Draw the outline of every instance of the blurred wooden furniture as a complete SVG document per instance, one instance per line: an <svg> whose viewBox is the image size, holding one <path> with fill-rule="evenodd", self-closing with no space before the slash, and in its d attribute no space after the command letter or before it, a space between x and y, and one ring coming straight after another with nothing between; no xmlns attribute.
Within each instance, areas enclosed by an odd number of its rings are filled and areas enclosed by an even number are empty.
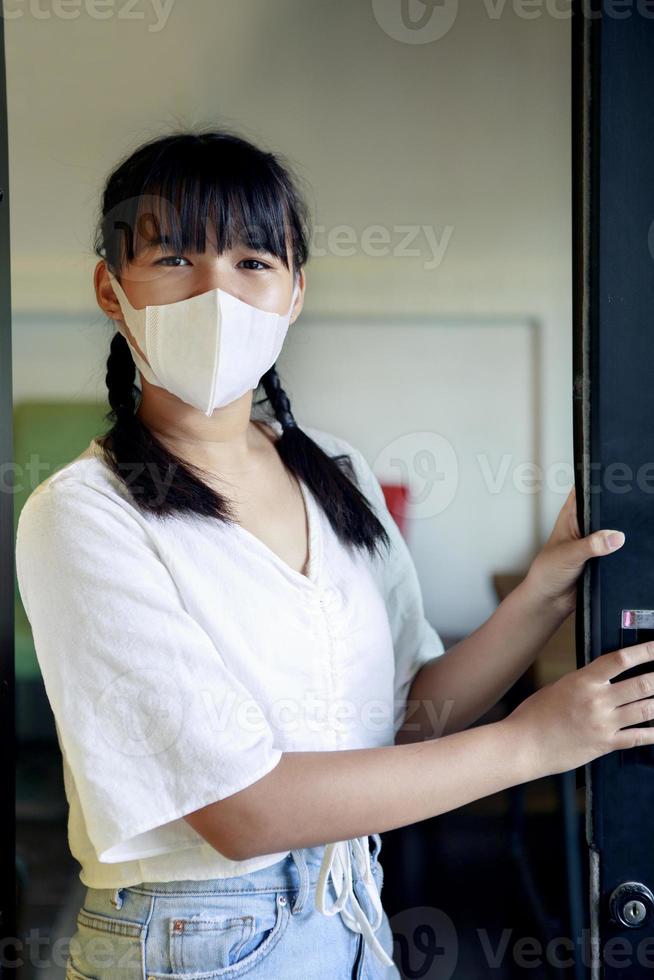
<svg viewBox="0 0 654 980"><path fill-rule="evenodd" d="M575 618L572 614L563 623L541 650L536 660L526 673L531 676L534 690L538 689L568 673L576 669L575 640ZM525 577L525 573L495 573L492 577L493 585L499 601L503 600Z"/></svg>

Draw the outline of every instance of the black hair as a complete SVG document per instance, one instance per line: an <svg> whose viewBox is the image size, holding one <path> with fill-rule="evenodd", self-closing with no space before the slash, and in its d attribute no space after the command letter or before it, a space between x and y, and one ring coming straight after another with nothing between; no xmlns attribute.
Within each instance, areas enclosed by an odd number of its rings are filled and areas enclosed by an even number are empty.
<svg viewBox="0 0 654 980"><path fill-rule="evenodd" d="M204 252L207 221L213 220L219 254L237 242L269 251L287 266L289 250L295 277L309 259L310 220L307 207L288 164L234 133L212 130L175 132L147 141L120 162L106 180L93 248L120 282L120 269L136 255L134 244L147 221L159 235L168 235L171 253ZM105 417L112 427L97 440L107 464L128 489L137 507L160 518L192 513L231 523L234 517L227 498L208 485L204 471L169 451L137 415L139 388L135 385L136 367L125 337L117 331L111 340L105 378L111 410ZM266 395L255 404L265 403L283 429L274 444L285 467L310 488L340 539L374 555L381 543L388 548L390 537L359 487L349 454L330 456L301 429L294 417L274 364L259 381Z"/></svg>

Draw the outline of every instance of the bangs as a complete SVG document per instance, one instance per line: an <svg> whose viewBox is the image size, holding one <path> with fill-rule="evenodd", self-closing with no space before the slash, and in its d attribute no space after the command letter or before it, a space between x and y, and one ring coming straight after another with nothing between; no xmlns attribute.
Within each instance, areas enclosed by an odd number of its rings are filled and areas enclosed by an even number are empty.
<svg viewBox="0 0 654 980"><path fill-rule="evenodd" d="M152 158L145 156L142 169L133 159L129 181L121 181L126 195L111 211L111 228L105 226L105 241L116 235L120 240L112 250L117 260L130 262L149 247L161 245L175 253L206 251L208 231L213 224L217 253L240 246L267 253L278 258L288 269L290 253L296 266L306 261L306 241L296 203L274 157L239 141L173 138ZM213 250L214 241L211 237L208 244Z"/></svg>

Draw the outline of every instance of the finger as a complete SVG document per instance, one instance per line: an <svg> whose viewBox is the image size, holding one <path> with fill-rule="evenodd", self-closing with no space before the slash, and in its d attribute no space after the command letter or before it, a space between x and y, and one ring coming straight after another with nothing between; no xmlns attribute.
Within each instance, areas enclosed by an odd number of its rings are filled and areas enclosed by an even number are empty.
<svg viewBox="0 0 654 980"><path fill-rule="evenodd" d="M614 715L616 730L623 728L628 725L634 725L646 723L654 719L654 698L648 697L614 709Z"/></svg>
<svg viewBox="0 0 654 980"><path fill-rule="evenodd" d="M587 536L580 541L585 546L588 553L588 557L600 556L617 550L624 545L626 538L624 532L613 529L602 529Z"/></svg>
<svg viewBox="0 0 654 980"><path fill-rule="evenodd" d="M620 674L634 666L644 663L654 661L654 641L648 641L623 648L603 654L586 667L600 683L607 683Z"/></svg>
<svg viewBox="0 0 654 980"><path fill-rule="evenodd" d="M573 569L578 568L591 558L605 556L618 550L624 544L625 538L623 532L612 530L601 530L583 538L575 539L567 539L558 544L557 562L562 568Z"/></svg>
<svg viewBox="0 0 654 980"><path fill-rule="evenodd" d="M626 729L617 733L614 739L614 748L618 750L625 750L636 747L648 745L654 745L654 727L649 726L630 729Z"/></svg>
<svg viewBox="0 0 654 980"><path fill-rule="evenodd" d="M614 683L611 687L612 702L615 708L654 695L654 671L648 671L648 672Z"/></svg>

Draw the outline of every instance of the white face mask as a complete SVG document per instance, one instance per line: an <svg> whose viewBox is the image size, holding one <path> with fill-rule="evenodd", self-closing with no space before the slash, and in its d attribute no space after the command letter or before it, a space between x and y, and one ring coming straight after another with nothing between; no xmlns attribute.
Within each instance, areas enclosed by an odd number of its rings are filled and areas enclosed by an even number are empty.
<svg viewBox="0 0 654 980"><path fill-rule="evenodd" d="M125 337L137 368L150 384L164 388L206 415L240 397L249 389L256 389L262 376L275 362L281 350L289 325L290 317L299 286L296 282L288 312L282 315L257 308L218 288L172 303L136 309L132 306L120 284L108 269L110 281L118 298L123 317L150 365L139 355L125 334L122 323L116 321L117 329Z"/></svg>

